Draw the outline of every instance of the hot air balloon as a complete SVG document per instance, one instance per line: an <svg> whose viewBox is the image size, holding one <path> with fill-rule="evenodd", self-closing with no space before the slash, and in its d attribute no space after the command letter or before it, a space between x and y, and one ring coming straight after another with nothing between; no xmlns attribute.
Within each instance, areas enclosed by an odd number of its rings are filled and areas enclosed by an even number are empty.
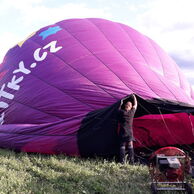
<svg viewBox="0 0 194 194"><path fill-rule="evenodd" d="M95 18L87 19L68 19L40 29L25 40L19 43L8 51L0 67L0 123L0 147L12 149L19 151L52 154L63 154L75 156L101 156L114 155L118 150L118 139L117 130L118 126L117 113L118 108L133 92L138 100L138 108L135 115L134 122L135 148L147 148L156 146L183 145L191 148L194 143L194 119L193 115L194 109L194 92L178 66L153 40L126 25L108 20Z"/></svg>

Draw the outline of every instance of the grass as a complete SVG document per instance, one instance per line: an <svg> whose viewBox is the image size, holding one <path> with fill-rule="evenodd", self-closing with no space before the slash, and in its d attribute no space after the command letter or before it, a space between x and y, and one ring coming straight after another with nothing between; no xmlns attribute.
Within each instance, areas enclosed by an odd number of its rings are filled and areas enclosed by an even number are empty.
<svg viewBox="0 0 194 194"><path fill-rule="evenodd" d="M37 155L22 153L16 153L11 151L0 149L0 193L37 194L50 193L56 194L60 193L81 194L104 194L108 193L115 194L123 194L127 193L136 194L150 194L150 182L148 169L146 166L138 165L133 166L127 165L123 165L116 163L113 161L109 161L97 159L83 159L61 155L57 156L53 155L48 156L42 155Z"/></svg>

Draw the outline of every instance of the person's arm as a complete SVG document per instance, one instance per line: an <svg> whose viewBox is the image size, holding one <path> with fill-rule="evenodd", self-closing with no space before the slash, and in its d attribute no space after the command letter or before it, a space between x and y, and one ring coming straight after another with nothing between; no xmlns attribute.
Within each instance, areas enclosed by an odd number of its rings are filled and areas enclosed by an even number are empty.
<svg viewBox="0 0 194 194"><path fill-rule="evenodd" d="M134 94L133 95L133 99L134 103L133 108L136 109L137 109L137 100Z"/></svg>

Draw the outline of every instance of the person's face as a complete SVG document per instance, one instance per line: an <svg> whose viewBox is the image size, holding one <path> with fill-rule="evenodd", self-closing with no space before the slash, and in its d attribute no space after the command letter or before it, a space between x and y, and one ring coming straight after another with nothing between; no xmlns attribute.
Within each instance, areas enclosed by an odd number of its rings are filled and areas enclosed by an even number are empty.
<svg viewBox="0 0 194 194"><path fill-rule="evenodd" d="M132 103L131 102L127 102L125 105L125 110L128 111L132 109Z"/></svg>

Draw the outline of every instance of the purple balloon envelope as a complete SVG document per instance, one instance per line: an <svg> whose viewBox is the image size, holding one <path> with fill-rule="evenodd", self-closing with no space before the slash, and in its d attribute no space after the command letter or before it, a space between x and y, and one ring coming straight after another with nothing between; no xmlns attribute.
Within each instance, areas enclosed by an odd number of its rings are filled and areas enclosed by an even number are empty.
<svg viewBox="0 0 194 194"><path fill-rule="evenodd" d="M37 31L29 38L9 50L0 66L0 84L1 88L0 95L0 147L22 151L55 154L61 153L69 155L86 156L116 154L118 142L116 130L118 126L116 115L116 111L121 100L132 93L136 94L140 102L134 123L134 133L137 140L136 147L163 146L173 144L194 144L193 129L191 125L194 121L192 114L194 101L194 94L191 86L184 76L177 64L152 40L126 25L102 19L72 19L61 21L53 25L47 26ZM148 109L153 106L157 107L147 112L143 109Z"/></svg>

